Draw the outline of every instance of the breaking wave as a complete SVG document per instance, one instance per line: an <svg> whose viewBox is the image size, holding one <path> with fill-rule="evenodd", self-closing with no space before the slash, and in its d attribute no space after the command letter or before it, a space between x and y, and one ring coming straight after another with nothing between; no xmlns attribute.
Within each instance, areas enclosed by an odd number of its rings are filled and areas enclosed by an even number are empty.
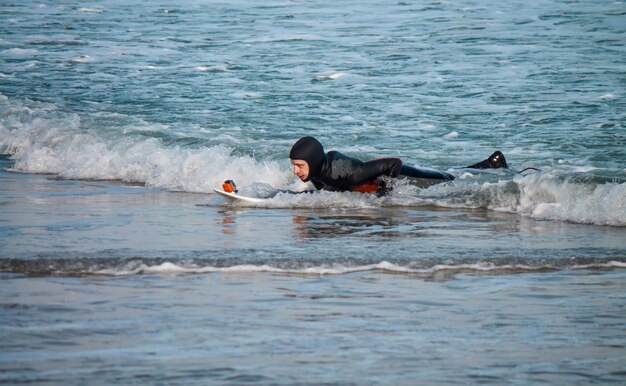
<svg viewBox="0 0 626 386"><path fill-rule="evenodd" d="M517 176L512 179L493 182L463 182L449 186L435 186L421 193L419 201L437 206L459 208L479 208L516 213L540 220L558 220L579 223L618 226L626 226L626 185L625 181L596 178L581 179L579 175L572 175L556 172L538 173L525 176Z"/></svg>
<svg viewBox="0 0 626 386"><path fill-rule="evenodd" d="M255 262L243 263L236 259L229 261L165 261L158 259L111 259L69 258L65 259L0 259L0 273L21 276L85 276L90 275L113 276L150 275L176 275L222 273L268 273L298 275L340 275L358 272L378 272L394 274L411 274L429 277L440 274L472 273L493 274L509 274L531 272L566 270L594 270L626 268L626 262L608 259L583 259L557 260L550 262L538 262L531 259L512 262L484 261L467 261L454 263L441 261L408 262L404 261L392 262L384 260L379 262L345 261L340 264L331 262L309 261Z"/></svg>
<svg viewBox="0 0 626 386"><path fill-rule="evenodd" d="M0 99L0 153L10 154L15 162L14 170L18 172L55 174L65 178L111 180L145 184L150 187L172 190L194 192L209 192L227 178L235 178L246 181L260 180L276 186L286 186L290 174L275 161L257 161L251 156L233 154L234 147L221 144L209 144L205 146L187 147L175 144L169 146L158 134L167 130L162 127L153 127L148 123L130 119L120 125L119 121L125 118L118 115L98 116L98 124L90 117L84 118L76 114L63 113L51 104L30 101L26 103L11 101L6 97ZM106 127L106 120L115 121Z"/></svg>
<svg viewBox="0 0 626 386"><path fill-rule="evenodd" d="M171 129L126 116L99 113L83 116L62 111L52 104L27 100L18 102L0 94L0 153L9 154L14 161L13 171L29 173L51 173L65 178L82 179L117 180L168 190L209 193L227 179L234 179L245 192L254 192L265 187L302 191L306 186L291 175L287 161L257 159L251 155L237 154L237 144L218 130L207 137L184 141L172 140ZM355 193L340 194L328 192L295 196L282 194L261 204L265 207L325 208L330 207L358 208L384 206L433 206L453 208L481 208L514 213L542 220L555 220L598 225L626 226L626 178L623 171L616 171L610 179L585 171L572 172L554 169L528 174L483 173L478 175L452 170L459 178L453 182L420 189L402 183L391 196L382 198Z"/></svg>

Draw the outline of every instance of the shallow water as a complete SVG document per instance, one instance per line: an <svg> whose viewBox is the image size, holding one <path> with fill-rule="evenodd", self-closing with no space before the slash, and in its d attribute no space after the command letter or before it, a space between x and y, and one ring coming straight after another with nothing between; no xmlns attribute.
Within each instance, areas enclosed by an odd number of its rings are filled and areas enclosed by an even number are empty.
<svg viewBox="0 0 626 386"><path fill-rule="evenodd" d="M0 3L0 226L0 382L50 384L475 384L624 384L625 376L626 159L625 6L622 1L557 1L363 2L164 1L135 4L115 0ZM304 134L318 137L327 148L365 159L398 155L407 164L446 170L458 179L422 190L401 182L388 197L326 192L293 196L281 194L257 207L230 205L210 192L225 179L234 179L245 194L261 194L273 188L307 190L291 173L287 156L291 144ZM480 160L496 149L503 151L512 170L478 172L460 168Z"/></svg>
<svg viewBox="0 0 626 386"><path fill-rule="evenodd" d="M524 219L512 214L475 210L444 210L434 207L397 207L362 209L297 209L233 208L208 195L166 192L105 182L61 181L52 176L2 173L0 225L1 254L0 273L0 380L7 383L68 384L98 383L239 384L445 384L464 383L555 384L623 383L626 351L625 243L621 228Z"/></svg>
<svg viewBox="0 0 626 386"><path fill-rule="evenodd" d="M0 282L3 292L0 367L0 380L7 383L33 382L40 384L122 383L127 384L163 383L174 384L506 384L623 384L624 378L625 343L625 270L605 272L574 271L497 276L461 275L451 281L425 281L417 276L356 273L338 276L303 277L272 274L230 273L174 276L150 275L107 277L5 279Z"/></svg>
<svg viewBox="0 0 626 386"><path fill-rule="evenodd" d="M228 270L267 271L286 273L343 273L374 270L431 275L441 272L464 270L494 272L514 272L567 269L625 267L626 238L622 228L532 220L508 213L462 209L455 210L432 207L383 206L364 208L250 208L231 206L221 198L209 195L162 191L110 182L61 180L54 177L1 172L2 177L0 227L3 246L0 266L3 270L25 275L70 274L130 274L146 272L177 272L198 273ZM340 198L341 193L328 193Z"/></svg>

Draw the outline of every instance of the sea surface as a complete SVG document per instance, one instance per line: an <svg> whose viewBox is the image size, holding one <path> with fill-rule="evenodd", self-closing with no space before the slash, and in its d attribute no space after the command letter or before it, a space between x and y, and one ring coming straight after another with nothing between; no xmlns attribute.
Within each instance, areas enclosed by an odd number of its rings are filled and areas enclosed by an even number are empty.
<svg viewBox="0 0 626 386"><path fill-rule="evenodd" d="M622 384L626 383L626 5L625 1L489 0L431 1L80 1L0 1L0 384L338 384ZM281 194L253 207L229 203L211 192L226 179L233 179L244 194L263 195L274 189L305 190L310 187L293 176L288 158L290 146L305 134L317 137L326 147L358 158L401 157L405 164L447 171L458 177L452 182L421 189L402 181L385 197L356 193ZM462 168L488 157L495 149L504 152L511 170L476 171Z"/></svg>

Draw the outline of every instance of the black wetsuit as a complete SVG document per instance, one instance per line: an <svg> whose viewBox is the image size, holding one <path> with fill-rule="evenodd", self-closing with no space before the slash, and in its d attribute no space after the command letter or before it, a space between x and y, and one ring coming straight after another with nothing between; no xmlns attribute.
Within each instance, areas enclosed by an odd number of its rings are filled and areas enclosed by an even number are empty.
<svg viewBox="0 0 626 386"><path fill-rule="evenodd" d="M402 160L398 158L385 158L364 162L355 158L349 157L337 151L324 152L323 146L313 137L304 137L294 144L290 153L290 159L305 160L309 166L309 175L305 181L311 181L317 189L336 191L357 191L384 194L389 190L382 177L396 177L403 176L411 178L420 178L446 181L453 180L454 176L448 173L428 170L423 170L403 165Z"/></svg>
<svg viewBox="0 0 626 386"><path fill-rule="evenodd" d="M290 159L306 161L309 167L309 174L304 181L311 181L317 189L337 191L354 191L384 194L390 190L383 177L404 177L425 180L432 184L447 181L454 180L454 176L445 172L421 169L403 165L402 160L398 158L383 158L365 162L345 155L336 151L325 153L322 145L314 137L303 137L294 144L290 152ZM500 151L496 151L488 158L466 168L481 169L509 168L503 155Z"/></svg>
<svg viewBox="0 0 626 386"><path fill-rule="evenodd" d="M408 166L404 166L400 158L383 158L364 162L355 158L349 157L337 151L329 151L325 156L319 168L310 180L318 190L347 191L363 189L363 191L371 191L373 183L379 187L376 191L387 188L381 177L389 177L393 178L402 176L413 178L422 178L446 180L453 180L454 176L448 173L418 169ZM369 185L368 189L363 185Z"/></svg>

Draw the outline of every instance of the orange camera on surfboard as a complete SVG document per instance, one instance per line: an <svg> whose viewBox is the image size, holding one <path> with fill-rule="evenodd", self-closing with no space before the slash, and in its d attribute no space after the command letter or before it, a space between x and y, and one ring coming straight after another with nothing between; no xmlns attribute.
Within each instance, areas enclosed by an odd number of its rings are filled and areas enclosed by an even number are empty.
<svg viewBox="0 0 626 386"><path fill-rule="evenodd" d="M222 185L222 187L225 192L232 193L236 193L239 191L238 190L234 181L232 180L226 180Z"/></svg>

